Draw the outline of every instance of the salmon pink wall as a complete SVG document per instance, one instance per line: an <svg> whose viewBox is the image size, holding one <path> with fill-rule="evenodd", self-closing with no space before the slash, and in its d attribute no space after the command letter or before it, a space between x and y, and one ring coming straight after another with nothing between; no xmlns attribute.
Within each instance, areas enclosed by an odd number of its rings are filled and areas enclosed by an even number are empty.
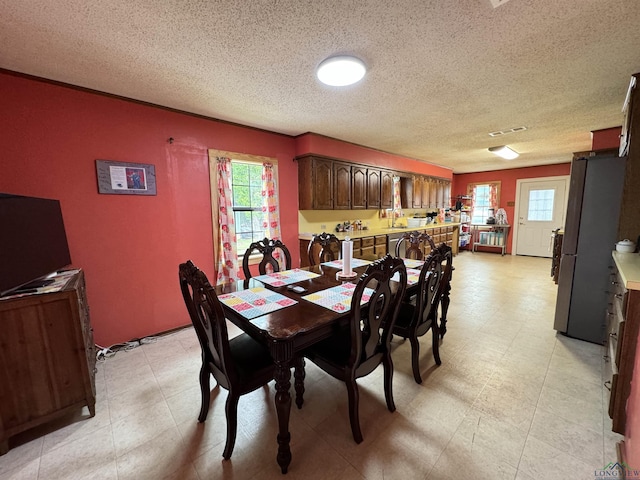
<svg viewBox="0 0 640 480"><path fill-rule="evenodd" d="M177 266L190 258L214 279L214 263L207 149L212 148L278 158L282 233L286 245L297 245L297 164L292 160L295 155L295 138L210 120L39 81L0 71L0 150L0 192L60 199L73 263L85 270L88 297L96 343L107 345L168 330L189 323L177 281ZM157 178L157 196L98 195L95 159L154 164ZM298 248L291 248L295 265L299 264ZM169 136L176 140L173 144L168 143Z"/></svg>
<svg viewBox="0 0 640 480"><path fill-rule="evenodd" d="M621 131L621 126L611 128L593 131L591 132L592 136L592 150L594 151L613 148L619 148Z"/></svg>
<svg viewBox="0 0 640 480"><path fill-rule="evenodd" d="M466 195L468 184L483 182L492 182L501 181L500 202L500 207L505 209L509 223L513 225L515 211L515 207L506 205L509 202L515 202L516 198L516 181L520 179L558 176L569 175L571 163L564 163L551 165L522 168L510 169L464 174L453 174L452 199L455 199L459 195ZM511 253L512 247L513 229L510 229L506 252Z"/></svg>
<svg viewBox="0 0 640 480"><path fill-rule="evenodd" d="M453 174L451 169L446 168L412 159L344 142L324 136L311 133L306 133L296 138L296 155L313 153L379 167L451 179Z"/></svg>

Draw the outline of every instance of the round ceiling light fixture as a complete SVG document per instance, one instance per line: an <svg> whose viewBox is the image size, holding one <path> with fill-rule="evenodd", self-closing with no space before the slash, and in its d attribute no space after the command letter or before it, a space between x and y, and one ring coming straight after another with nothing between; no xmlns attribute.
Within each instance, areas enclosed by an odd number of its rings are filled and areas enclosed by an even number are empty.
<svg viewBox="0 0 640 480"><path fill-rule="evenodd" d="M358 58L350 56L335 56L326 59L318 66L317 73L318 79L324 84L332 86L346 86L354 84L361 80L364 76L366 72L366 68L363 62Z"/></svg>

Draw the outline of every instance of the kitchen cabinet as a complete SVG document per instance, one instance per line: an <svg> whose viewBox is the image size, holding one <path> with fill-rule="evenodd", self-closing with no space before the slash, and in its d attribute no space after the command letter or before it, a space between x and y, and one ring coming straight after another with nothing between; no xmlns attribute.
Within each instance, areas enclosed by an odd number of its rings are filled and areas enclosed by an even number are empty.
<svg viewBox="0 0 640 480"><path fill-rule="evenodd" d="M385 170L381 170L380 177L380 208L385 209L393 207L393 181L394 173L390 171Z"/></svg>
<svg viewBox="0 0 640 480"><path fill-rule="evenodd" d="M422 208L430 208L429 205L429 198L431 185L432 185L430 177L426 177L422 179L422 183L421 187L422 189L421 200L422 204Z"/></svg>
<svg viewBox="0 0 640 480"><path fill-rule="evenodd" d="M381 170L368 168L366 172L366 208L373 208L377 209L381 208Z"/></svg>
<svg viewBox="0 0 640 480"><path fill-rule="evenodd" d="M630 432L626 432L627 404L631 391L640 322L640 290L628 288L624 273L624 269L629 274L640 266L637 255L613 252L614 261L611 270L609 282L609 300L606 315L606 325L607 331L605 357L609 368L605 370L605 374L608 379L604 384L610 391L608 413L612 420L612 431L628 436Z"/></svg>
<svg viewBox="0 0 640 480"><path fill-rule="evenodd" d="M368 190L367 181L367 168L362 166L355 166L351 166L351 209L363 209L367 208L367 194Z"/></svg>
<svg viewBox="0 0 640 480"><path fill-rule="evenodd" d="M412 199L412 208L422 208L422 187L423 179L421 176L413 175L412 178L412 190L413 194Z"/></svg>
<svg viewBox="0 0 640 480"><path fill-rule="evenodd" d="M337 162L333 162L333 196L334 200L333 205L333 209L351 209L351 165L347 163Z"/></svg>
<svg viewBox="0 0 640 480"><path fill-rule="evenodd" d="M333 161L325 158L310 156L298 158L299 210L330 210L334 208L333 196L334 184Z"/></svg>
<svg viewBox="0 0 640 480"><path fill-rule="evenodd" d="M19 433L55 419L87 406L91 417L95 416L95 364L96 360L85 289L84 273L80 270L72 275L60 291L9 298L0 301L0 347L3 355L0 367L0 455L8 452L8 439Z"/></svg>
<svg viewBox="0 0 640 480"><path fill-rule="evenodd" d="M444 192L443 207L441 208L447 208L451 207L451 182L444 180L443 181L443 188Z"/></svg>
<svg viewBox="0 0 640 480"><path fill-rule="evenodd" d="M437 208L437 180L435 179L430 179L431 184L429 192L429 195L428 208L433 209Z"/></svg>
<svg viewBox="0 0 640 480"><path fill-rule="evenodd" d="M374 253L378 258L382 258L387 252L387 235L378 235L374 237Z"/></svg>
<svg viewBox="0 0 640 480"><path fill-rule="evenodd" d="M440 209L441 208L445 208L445 193L444 195L445 187L445 182L441 180L437 179L435 184L436 186L436 208Z"/></svg>

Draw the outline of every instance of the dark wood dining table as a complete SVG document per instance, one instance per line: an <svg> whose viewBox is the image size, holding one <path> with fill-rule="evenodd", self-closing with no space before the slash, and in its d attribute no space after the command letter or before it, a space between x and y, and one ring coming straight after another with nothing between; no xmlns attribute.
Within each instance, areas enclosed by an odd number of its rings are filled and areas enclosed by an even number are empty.
<svg viewBox="0 0 640 480"><path fill-rule="evenodd" d="M286 286L274 287L251 278L248 282L241 281L216 286L216 294L221 295L256 287L263 287L281 294L297 301L294 305L264 314L252 319L247 318L226 304L222 303L226 318L252 337L267 346L276 366L275 381L275 401L279 430L277 437L278 448L277 461L283 474L287 472L291 459L289 423L291 404L291 369L302 350L328 337L343 323L348 321L350 311L338 312L300 298L306 295L345 283L335 277L340 268L322 265L299 269L319 274L320 276L298 282L293 285L305 287L306 292L298 294L288 290ZM297 407L302 407L301 397L304 377L295 378L296 393L300 392L300 402ZM367 264L353 269L357 276L351 283L357 283L358 278L365 272ZM417 288L415 284L413 291Z"/></svg>

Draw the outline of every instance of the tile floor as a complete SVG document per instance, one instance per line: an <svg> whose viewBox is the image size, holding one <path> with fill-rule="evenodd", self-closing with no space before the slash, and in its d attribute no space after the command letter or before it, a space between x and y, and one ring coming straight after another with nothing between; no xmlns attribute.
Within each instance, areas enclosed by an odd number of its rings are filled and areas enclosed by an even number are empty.
<svg viewBox="0 0 640 480"><path fill-rule="evenodd" d="M394 339L394 392L397 412L387 412L382 387L382 368L360 381L363 444L354 444L349 427L345 387L308 362L304 409L291 411L292 459L287 479L456 480L477 479L594 479L594 471L615 460L615 443L622 438L610 431L611 423L606 413L608 391L602 389L604 366L602 347L557 335L552 328L556 288L549 276L550 260L464 252L456 257L448 330L441 348L443 364L435 369L427 339L422 342L423 385L416 385L411 374L409 343ZM7 455L0 457L0 479L114 479L282 479L276 461L276 424L273 383L240 399L238 437L231 461L221 460L225 437L224 390L214 389L207 423L197 424L200 401L198 378L200 355L195 333L189 328L127 352L121 352L97 366L98 405L96 417L87 420L85 412L42 430L35 440L33 433L20 435Z"/></svg>

